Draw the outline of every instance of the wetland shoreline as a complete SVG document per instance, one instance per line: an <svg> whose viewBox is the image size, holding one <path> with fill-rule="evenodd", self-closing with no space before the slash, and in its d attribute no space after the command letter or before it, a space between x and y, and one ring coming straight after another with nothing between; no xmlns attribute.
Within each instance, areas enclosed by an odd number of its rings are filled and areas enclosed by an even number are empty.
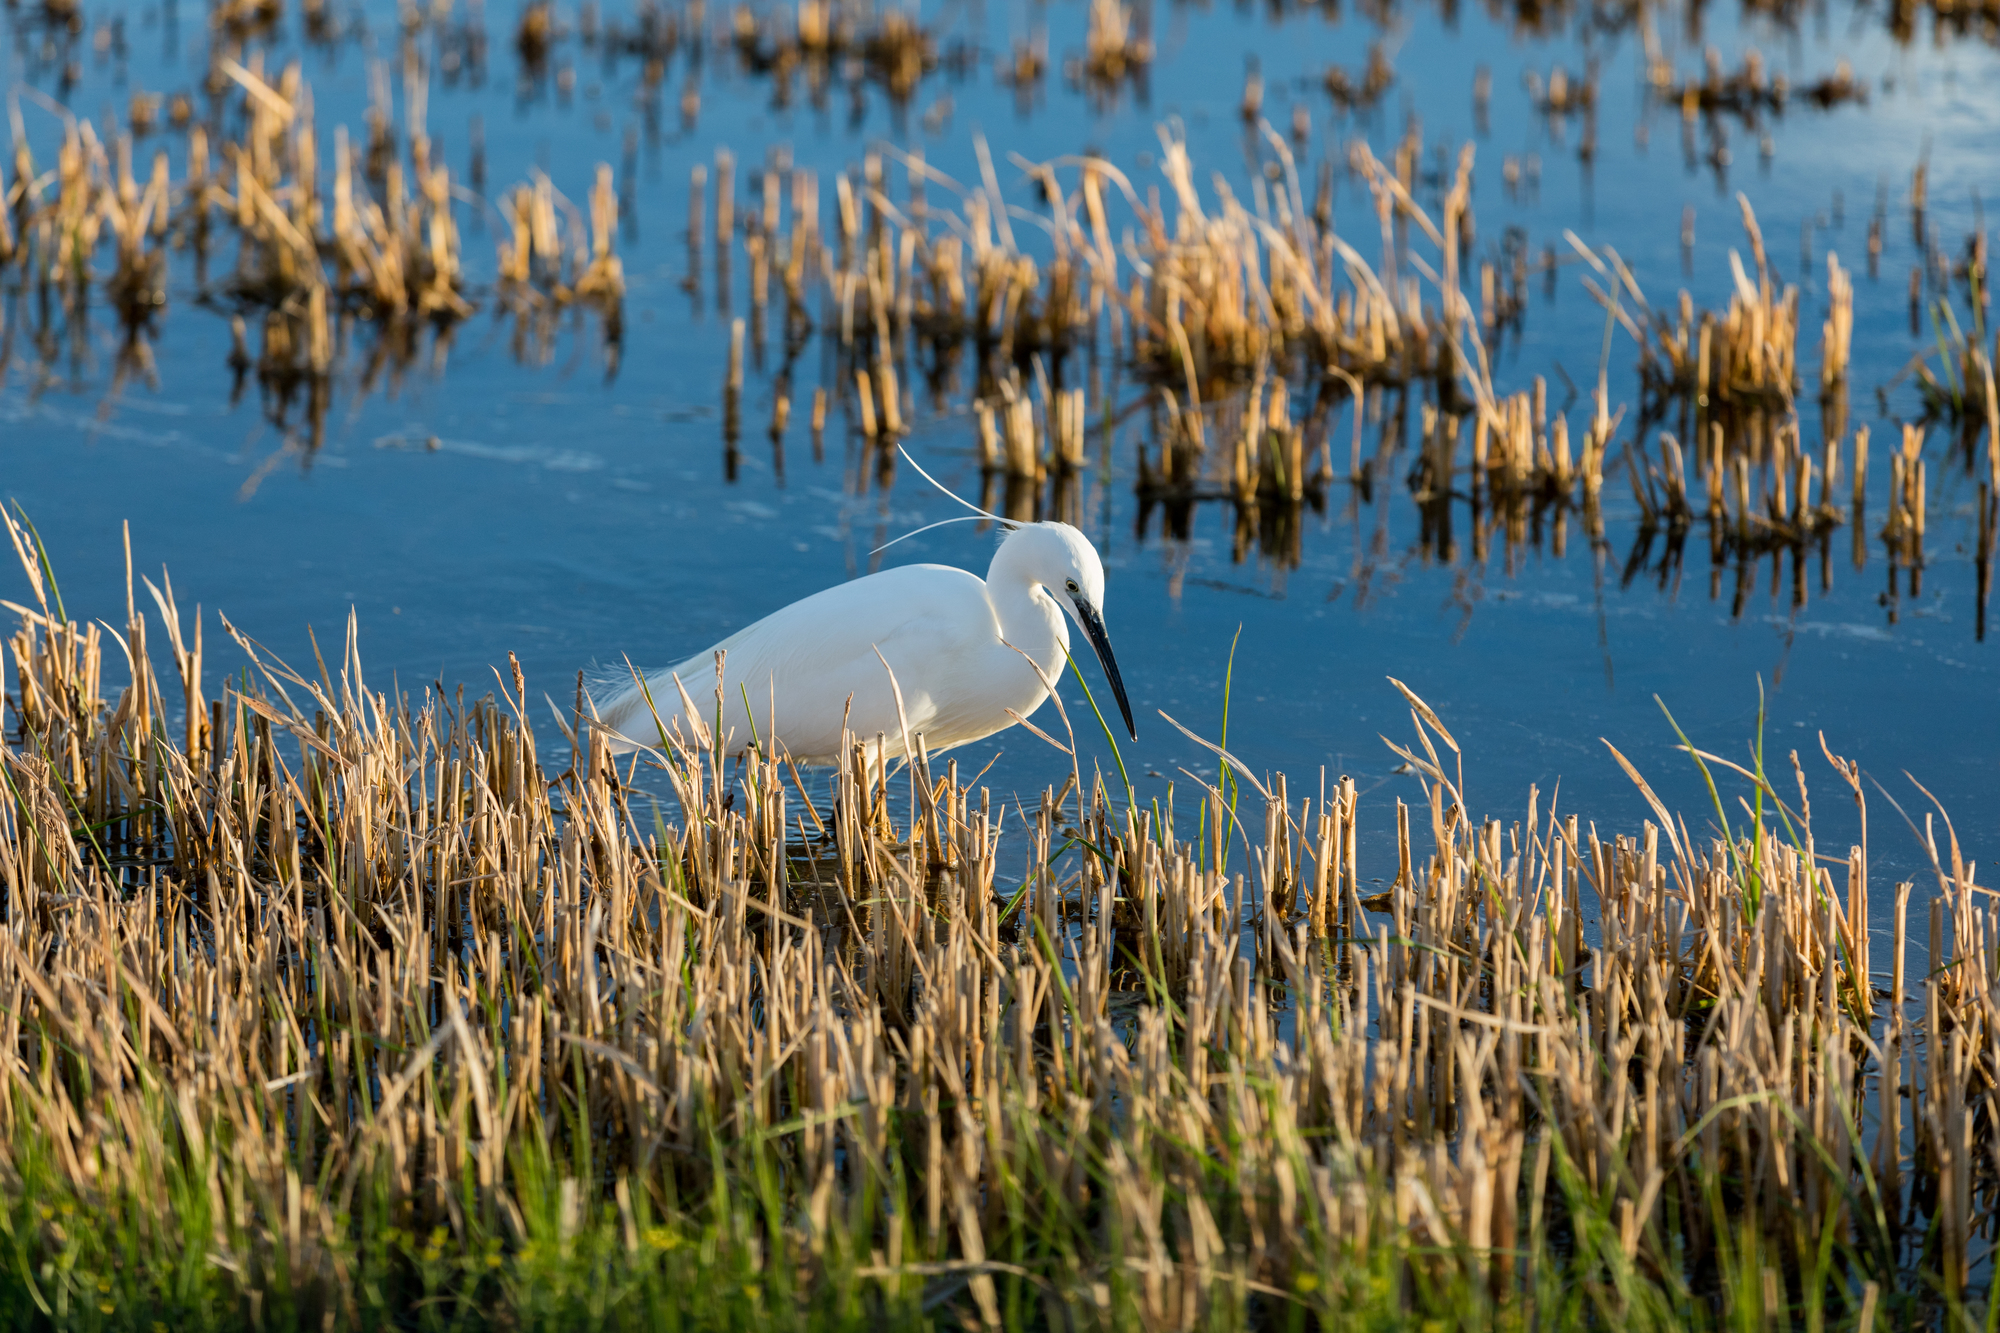
<svg viewBox="0 0 2000 1333"><path fill-rule="evenodd" d="M1476 819L1461 804L1462 759L1444 721L1412 693L1402 757L1422 779L1424 800L1364 802L1350 779L1300 798L1283 779L1228 768L1148 807L1084 769L1011 809L936 760L883 780L844 765L830 816L798 800L785 764L675 748L655 761L678 798L672 823L599 747L551 774L521 720L534 695L517 667L496 693L394 697L369 688L356 644L297 673L243 640L258 669L208 690L201 620L142 582L122 628L68 618L36 537L9 519L32 599L12 640L0 840L5 1067L0 1073L0 1301L20 1327L406 1327L1399 1326L1436 1318L1523 1327L1736 1325L1743 1310L1812 1327L1949 1326L1989 1309L1999 1031L1992 914L1948 823L1934 824L1937 891L1871 880L1867 851L1814 845L1806 779L1703 759L1724 794L1756 797L1717 839L1670 815L1611 833L1529 795L1525 819ZM1819 798L1868 802L1860 772L1829 753L1811 763ZM1394 864L1363 863L1358 828L1394 821ZM1871 927L1870 896L1893 899L1889 937Z"/></svg>

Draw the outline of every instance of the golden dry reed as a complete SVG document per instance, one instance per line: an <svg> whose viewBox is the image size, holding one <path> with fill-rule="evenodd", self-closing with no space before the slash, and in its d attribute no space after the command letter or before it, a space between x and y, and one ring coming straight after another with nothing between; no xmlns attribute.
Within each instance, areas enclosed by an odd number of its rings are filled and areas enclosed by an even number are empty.
<svg viewBox="0 0 2000 1333"><path fill-rule="evenodd" d="M219 112L208 124L186 122L182 176L174 178L168 151L156 150L144 187L135 179L133 129L118 130L107 146L91 122L65 113L54 169L39 167L20 118L15 118L11 185L1 184L0 260L72 308L100 281L150 375L150 351L140 335L166 301L168 249L183 247L194 253L196 281L226 296L260 339L254 360L239 329L239 371L255 367L259 380L279 400L303 392L313 447L324 429L329 377L354 321L373 327L391 361L408 360L424 328L444 330L473 313L478 296L466 271L458 219L472 199L433 152L426 126L427 75L411 50L401 71L405 114L400 136L390 117L391 73L384 62L372 66L374 97L362 143L335 126L330 158L315 125L311 90L296 59L273 76L255 51L242 62L218 49L212 73ZM546 360L553 311L583 302L603 314L612 366L616 367L623 274L613 251L618 206L609 166L600 165L588 201L590 222L541 175L502 198L497 288L502 308L518 314L517 349L531 346ZM234 270L219 279L207 271L212 251L232 233L238 242ZM110 270L99 271L97 255L107 240L112 251ZM227 121L237 125L236 138L214 129ZM540 319L532 341L520 331Z"/></svg>
<svg viewBox="0 0 2000 1333"><path fill-rule="evenodd" d="M675 736L654 761L674 800L665 815L591 741L551 774L524 719L541 702L516 669L489 695L390 696L368 681L355 645L295 672L222 619L249 667L218 682L205 677L204 621L147 581L118 628L70 616L34 532L7 518L27 592L11 642L0 829L0 1241L10 1275L0 1299L135 1323L200 1306L248 1325L361 1327L420 1308L444 1323L559 1327L825 1323L1201 1327L1446 1317L1531 1325L1706 1323L1734 1311L1847 1326L1976 1307L1994 1199L1996 918L1948 826L1926 816L1928 951L1909 946L1913 888L1871 876L1869 845L1816 845L1806 784L1867 811L1860 770L1833 756L1795 755L1783 780L1703 754L1708 771L1759 796L1708 834L1671 815L1616 750L1656 815L1633 834L1610 834L1535 795L1509 820L1473 817L1453 736L1406 688L1420 798L1364 811L1348 778L1301 797L1238 766L1145 809L1073 766L1061 788L1008 801L923 755L893 778L842 765L829 813L800 800L782 755L724 768L715 736Z"/></svg>

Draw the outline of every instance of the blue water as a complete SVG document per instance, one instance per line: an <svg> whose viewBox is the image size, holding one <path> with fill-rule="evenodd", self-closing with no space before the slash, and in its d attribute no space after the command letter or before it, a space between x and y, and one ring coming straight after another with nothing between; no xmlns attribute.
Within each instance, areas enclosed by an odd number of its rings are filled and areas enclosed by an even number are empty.
<svg viewBox="0 0 2000 1333"><path fill-rule="evenodd" d="M1699 75L1706 46L1732 71L1752 46L1797 88L1850 61L1869 100L1820 112L1798 97L1756 132L1726 120L1729 165L1716 168L1704 126L1687 160L1680 115L1645 86L1645 34L1579 13L1528 30L1498 8L1290 11L1154 6L1155 59L1143 89L1096 96L1065 76L1084 43L1085 7L1065 5L922 6L945 57L900 110L875 83L781 106L722 39L729 15L713 5L668 60L655 115L642 104L640 62L585 48L571 8L542 80L523 80L508 10L488 12L485 78L443 78L433 30L417 38L433 67L428 126L462 181L478 115L490 194L541 168L580 202L599 160L619 166L627 295L615 375L594 315L564 319L545 355L518 356L512 322L486 308L400 369L367 374L368 330L350 332L320 448L267 418L255 380L233 399L227 317L206 307L184 255L150 339L155 379L117 373L122 334L108 309L38 342L36 302L11 272L0 283L0 494L25 508L49 543L71 612L115 619L123 599L122 522L139 567L299 665L340 640L351 608L375 688L486 685L516 652L532 687L566 711L587 663L678 661L776 606L886 561L941 561L983 570L994 538L962 524L868 555L882 541L953 512L907 468L883 495L861 442L836 411L816 458L805 421L812 391L835 362L816 341L799 357L781 458L767 437L777 335L747 374L739 458L726 463L721 400L730 317L718 312L710 242L696 295L685 288L688 171L728 145L745 176L775 144L821 172L822 226L833 231L832 175L878 140L923 151L931 167L974 182L976 135L990 140L1009 199L1032 209L1032 191L1008 155L1040 161L1093 148L1161 192L1156 124L1184 131L1205 197L1212 171L1249 197L1241 98L1246 59L1259 61L1272 125L1288 130L1295 101L1310 109L1312 161L1363 135L1386 161L1414 115L1431 151L1473 143L1479 254L1519 226L1535 258L1569 231L1623 255L1655 307L1726 304L1741 189L1758 210L1776 273L1802 287L1801 365L1816 374L1828 249L1857 275L1852 420L1874 429L1870 527L1884 516L1890 440L1919 407L1907 376L1878 397L1931 336L1910 332L1911 170L1927 162L1927 226L1954 257L1980 221L2000 107L2000 52L1978 39L1896 41L1870 8L1801 9L1795 28L1717 7L1661 11L1653 41L1680 76ZM1422 795L1379 738L1411 736L1392 675L1429 700L1462 744L1475 811L1525 814L1531 782L1606 830L1633 830L1646 809L1599 740L1610 738L1699 829L1708 800L1654 697L1703 745L1740 759L1753 737L1763 679L1771 766L1799 750L1827 845L1843 850L1854 823L1817 739L1855 759L1921 821L1913 773L1951 810L1974 858L1990 825L2000 721L1993 646L1976 636L1974 485L1931 445L1928 560L1920 596L1887 597L1887 564L1872 531L1858 571L1847 527L1831 537L1829 590L1809 552L1804 606L1767 557L1737 611L1733 567L1713 597L1705 535L1694 530L1679 574L1624 576L1638 517L1621 469L1606 468L1607 551L1594 553L1572 514L1566 544L1471 560L1466 506L1457 506L1458 559L1427 558L1406 484L1409 449L1388 462L1366 503L1342 481L1305 521L1298 565L1232 553L1235 516L1220 502L1199 506L1186 541L1135 532L1134 457L1145 414L1119 428L1108 478L1087 478L1083 510L1108 567L1107 618L1141 730L1124 755L1145 797L1213 764L1155 713L1217 736L1231 642L1237 644L1228 743L1253 768L1289 772L1295 794L1344 771L1358 777L1372 839L1388 837L1390 800ZM193 89L208 61L202 13L87 2L72 89L25 11L11 8L4 76L44 165L60 128L34 92L97 116L132 92ZM1531 298L1494 371L1504 392L1544 375L1580 429L1603 349L1604 315L1569 265ZM330 48L302 46L294 11L265 43L267 69L300 55L326 145L336 122L361 125L371 53L398 64L396 8L374 0L334 14L367 30ZM915 421L907 447L937 477L976 498L975 433L961 396ZM1040 788L1068 763L1018 728L959 756L1003 794ZM1582 118L1556 126L1532 106L1525 75L1597 69L1594 153L1581 161ZM1358 73L1375 41L1391 52L1398 80L1371 113L1338 117L1319 80L1329 63ZM1926 866L1900 817L1876 798L1871 848L1878 873L1914 877ZM993 62L1045 25L1051 68L1024 112ZM1340 231L1371 259L1381 244L1364 188L1337 170ZM468 202L459 217L475 285L492 280L494 221ZM1637 405L1633 346L1619 333L1607 361L1612 402ZM1881 276L1869 279L1865 235L1883 198ZM737 255L729 311L749 312L748 264ZM110 19L122 20L123 59L91 42ZM1693 208L1695 243L1683 272L1682 209ZM1483 127L1472 90L1484 69L1492 91ZM0 596L19 600L24 581L0 569ZM211 658L232 661L211 618Z"/></svg>

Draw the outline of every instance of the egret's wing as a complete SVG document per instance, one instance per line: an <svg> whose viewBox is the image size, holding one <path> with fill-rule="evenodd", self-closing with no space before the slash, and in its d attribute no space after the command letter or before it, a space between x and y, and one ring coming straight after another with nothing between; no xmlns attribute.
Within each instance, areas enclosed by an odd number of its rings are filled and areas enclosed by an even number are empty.
<svg viewBox="0 0 2000 1333"><path fill-rule="evenodd" d="M940 715L940 699L967 686L963 666L997 642L997 628L980 579L944 565L905 566L833 587L782 608L677 667L648 676L654 703L664 721L689 711L712 728L717 716L714 652L726 654L720 728L731 751L774 736L799 760L826 761L838 756L843 716L857 739L887 738L892 752L899 751L905 720L911 733L930 730ZM637 688L599 710L607 726L635 740L647 741L655 727Z"/></svg>
<svg viewBox="0 0 2000 1333"><path fill-rule="evenodd" d="M953 665L998 638L981 580L961 570L940 566L908 566L832 588L784 608L726 641L725 728L737 731L733 744L747 743L753 720L758 737L776 736L793 756L821 761L838 755L843 720L858 740L885 736L892 750L900 750L904 725L913 733L930 730L938 713L939 687L951 682ZM713 691L712 656L701 679Z"/></svg>

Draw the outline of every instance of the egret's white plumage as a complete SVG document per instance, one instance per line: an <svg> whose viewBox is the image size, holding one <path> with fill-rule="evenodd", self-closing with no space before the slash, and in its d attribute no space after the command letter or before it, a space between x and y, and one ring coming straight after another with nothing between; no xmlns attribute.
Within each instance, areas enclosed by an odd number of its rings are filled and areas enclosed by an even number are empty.
<svg viewBox="0 0 2000 1333"><path fill-rule="evenodd" d="M662 744L661 726L696 735L685 715L713 728L716 705L715 652L725 654L721 726L725 748L734 754L773 736L797 763L833 763L838 759L843 728L871 749L870 759L903 757L904 724L932 753L983 738L1035 712L1049 692L1026 655L1053 681L1065 667L1071 616L1090 637L1131 730L1130 712L1101 621L1105 577L1099 557L1082 532L1064 523L1044 522L1018 526L1002 540L984 580L960 568L930 564L897 567L826 589L780 609L675 667L646 673L644 690L632 679L593 693L598 725L615 753ZM886 738L886 756L873 754L876 735Z"/></svg>

